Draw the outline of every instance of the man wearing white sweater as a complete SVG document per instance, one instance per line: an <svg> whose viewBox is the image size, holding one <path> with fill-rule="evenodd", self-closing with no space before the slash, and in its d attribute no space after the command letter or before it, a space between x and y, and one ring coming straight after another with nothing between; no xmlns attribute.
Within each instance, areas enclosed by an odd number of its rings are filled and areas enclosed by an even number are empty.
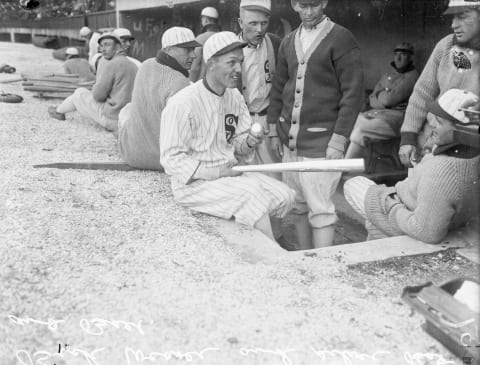
<svg viewBox="0 0 480 365"><path fill-rule="evenodd" d="M163 170L160 164L160 149L159 144L161 115L169 98L180 90L189 85L189 70L195 57L194 49L200 44L195 41L194 33L188 28L174 27L166 30L162 37L162 49L158 52L157 57L146 60L141 66L137 75L133 91L132 102L128 104L122 109L119 119L119 133L118 144L121 156L127 164L137 168L153 170Z"/></svg>
<svg viewBox="0 0 480 365"><path fill-rule="evenodd" d="M91 91L85 88L77 88L74 93L62 102L58 107L52 106L47 109L51 117L61 120L65 120L65 114L71 112L77 111L82 115L90 118L108 130L115 132L118 128L118 115L120 111L131 99L134 82L137 71L137 67L133 63L126 59L125 54L121 46L120 40L114 33L105 33L99 39L100 46L101 44L103 57L109 62L100 63L97 75L96 82Z"/></svg>

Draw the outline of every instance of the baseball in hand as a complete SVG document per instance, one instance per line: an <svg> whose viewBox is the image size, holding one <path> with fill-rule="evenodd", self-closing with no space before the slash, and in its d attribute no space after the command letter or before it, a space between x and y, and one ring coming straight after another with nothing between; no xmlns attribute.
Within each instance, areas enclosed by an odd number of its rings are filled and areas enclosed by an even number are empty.
<svg viewBox="0 0 480 365"><path fill-rule="evenodd" d="M264 130L262 125L258 123L253 123L250 129L251 134L256 137L260 137L264 134Z"/></svg>

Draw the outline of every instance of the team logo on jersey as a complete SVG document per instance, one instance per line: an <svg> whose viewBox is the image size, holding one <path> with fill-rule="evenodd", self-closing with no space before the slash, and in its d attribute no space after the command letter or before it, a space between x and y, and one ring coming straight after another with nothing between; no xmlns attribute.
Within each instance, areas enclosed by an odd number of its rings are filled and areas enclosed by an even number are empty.
<svg viewBox="0 0 480 365"><path fill-rule="evenodd" d="M227 143L230 143L232 139L235 134L236 128L238 124L238 116L236 116L232 114L229 114L225 115L225 130Z"/></svg>
<svg viewBox="0 0 480 365"><path fill-rule="evenodd" d="M265 77L266 84L267 83L271 83L272 79L270 72L270 67L269 62L267 59L264 65Z"/></svg>

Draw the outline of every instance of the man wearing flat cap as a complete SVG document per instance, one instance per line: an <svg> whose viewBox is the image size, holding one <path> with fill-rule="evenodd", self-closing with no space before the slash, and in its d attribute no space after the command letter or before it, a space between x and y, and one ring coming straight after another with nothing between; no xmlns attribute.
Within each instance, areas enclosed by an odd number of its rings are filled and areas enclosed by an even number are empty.
<svg viewBox="0 0 480 365"><path fill-rule="evenodd" d="M127 104L122 110L119 117L119 133L118 142L119 150L123 160L129 165L137 168L153 170L163 170L160 164L160 148L159 144L160 132L160 121L162 112L170 98L180 90L189 85L188 72L195 57L194 49L198 46L193 33L189 28L173 27L164 32L162 39L162 48L155 58L151 58L143 62L136 77L131 103Z"/></svg>
<svg viewBox="0 0 480 365"><path fill-rule="evenodd" d="M363 157L363 149L365 146L365 136L372 140L386 140L400 136L400 131L405 111L406 105L418 78L418 72L415 68L413 61L414 48L409 42L401 42L394 49L394 60L391 62L389 71L384 74L375 86L373 91L369 97L369 103L370 109L359 114L350 138L350 143L345 158L359 158Z"/></svg>
<svg viewBox="0 0 480 365"><path fill-rule="evenodd" d="M113 33L104 33L100 37L98 41L101 47L103 58L107 61L100 63L97 73L96 81L91 91L84 88L77 88L74 93L62 102L58 107L52 106L47 109L51 117L61 120L65 120L65 114L71 112L77 111L82 115L92 119L107 130L116 132L118 128L118 115L120 111L131 99L134 82L137 71L137 67L127 59L119 38Z"/></svg>
<svg viewBox="0 0 480 365"><path fill-rule="evenodd" d="M363 74L359 48L351 32L330 20L324 13L328 0L291 0L292 7L300 16L302 25L283 39L280 47L275 75L273 81L267 119L271 130L276 128L279 138L273 138L272 145L275 151L283 156L283 162L306 161L320 159L343 159L345 151L345 146L364 100ZM341 176L341 173L331 172L305 173L290 172L282 174L284 181L296 191L296 204L293 212L297 238L297 249L308 249L329 246L333 241L337 217L332 199Z"/></svg>
<svg viewBox="0 0 480 365"><path fill-rule="evenodd" d="M476 94L480 94L480 0L450 0L448 8L443 14L452 16L451 26L453 33L440 40L435 47L416 84L409 100L401 130L401 144L399 156L403 164L408 166L433 147L429 140L431 136L432 115L427 111L427 104L435 100L447 90L453 88L457 88L470 91Z"/></svg>
<svg viewBox="0 0 480 365"><path fill-rule="evenodd" d="M231 169L234 165L251 157L261 139L250 132L252 119L242 96L237 87L241 74L243 57L242 48L248 45L231 32L220 32L211 36L204 45L203 54L207 68L205 78L183 89L170 99L162 114L160 140L160 157L162 165L170 176L174 198L181 205L197 211L228 219L234 217L238 223L255 227L273 240L270 216L282 217L286 215L293 204L294 192L283 183L260 173L241 173Z"/></svg>

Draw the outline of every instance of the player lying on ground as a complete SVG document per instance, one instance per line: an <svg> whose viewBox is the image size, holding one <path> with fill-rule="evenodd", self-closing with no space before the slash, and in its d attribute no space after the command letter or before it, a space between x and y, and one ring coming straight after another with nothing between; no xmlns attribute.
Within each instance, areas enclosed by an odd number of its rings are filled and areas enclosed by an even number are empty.
<svg viewBox="0 0 480 365"><path fill-rule="evenodd" d="M203 54L207 67L205 78L185 88L171 97L161 116L160 155L161 164L171 177L174 198L180 204L191 209L227 219L234 217L237 222L255 227L273 239L270 216L284 217L293 206L294 192L283 183L260 173L241 173L233 171L232 167L240 161L252 156L255 148L262 140L249 132L252 123L252 119L242 96L236 87L241 74L241 65L243 58L242 48L246 45L232 32L220 32L208 39L204 46Z"/></svg>
<svg viewBox="0 0 480 365"><path fill-rule="evenodd" d="M391 236L406 235L428 243L439 243L446 236L447 232L466 224L472 217L478 217L478 204L480 192L479 174L480 146L471 147L454 140L455 123L463 124L472 123L461 109L467 104L472 106L472 100L478 100L478 96L470 92L457 89L450 89L435 102L429 103L428 110L434 117L432 140L435 144L432 153L424 156L421 162L409 171L409 177L392 187L377 185L372 181L361 176L350 179L344 185L345 197L355 210L366 219L366 227L369 233L368 240Z"/></svg>

